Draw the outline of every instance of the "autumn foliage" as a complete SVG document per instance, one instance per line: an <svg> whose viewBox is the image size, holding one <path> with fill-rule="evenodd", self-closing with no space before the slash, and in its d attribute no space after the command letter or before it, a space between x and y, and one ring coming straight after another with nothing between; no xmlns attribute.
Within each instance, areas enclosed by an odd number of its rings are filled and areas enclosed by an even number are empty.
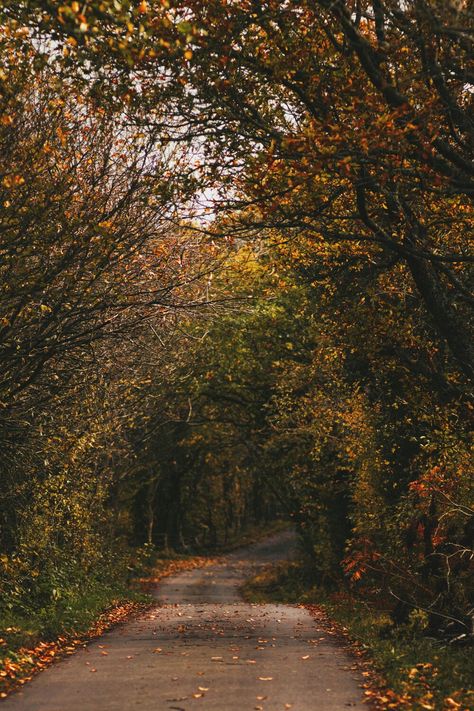
<svg viewBox="0 0 474 711"><path fill-rule="evenodd" d="M319 581L331 588L355 587L370 603L388 605L395 625L417 625L427 634L467 644L473 633L474 496L472 470L473 373L472 262L474 168L473 13L469 2L376 0L298 1L169 0L63 2L16 0L2 3L0 91L0 299L0 383L2 599L5 615L63 607L91 582L122 573L128 545L194 550L227 543L247 525L283 514L293 518Z"/></svg>

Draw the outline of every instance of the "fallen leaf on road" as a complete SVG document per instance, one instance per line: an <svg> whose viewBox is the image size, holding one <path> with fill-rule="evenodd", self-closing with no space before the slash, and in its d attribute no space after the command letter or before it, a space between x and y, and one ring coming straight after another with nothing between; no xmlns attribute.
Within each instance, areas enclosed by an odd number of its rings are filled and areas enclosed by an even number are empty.
<svg viewBox="0 0 474 711"><path fill-rule="evenodd" d="M306 660L310 658L309 654L301 657L302 660Z"/></svg>
<svg viewBox="0 0 474 711"><path fill-rule="evenodd" d="M198 686L199 691L208 691L209 689L209 687Z"/></svg>
<svg viewBox="0 0 474 711"><path fill-rule="evenodd" d="M273 677L258 677L259 680L264 681L268 681L273 680Z"/></svg>
<svg viewBox="0 0 474 711"><path fill-rule="evenodd" d="M127 618L131 613L145 610L146 604L131 602L114 607L100 616L89 630L83 636L64 635L51 642L40 642L34 647L30 649L20 649L19 654L19 660L17 664L12 664L8 659L0 662L0 679L2 686L0 698L5 698L16 687L26 682L37 672L49 666L60 653L71 655L88 640L97 637L117 623ZM105 645L98 645L101 650Z"/></svg>

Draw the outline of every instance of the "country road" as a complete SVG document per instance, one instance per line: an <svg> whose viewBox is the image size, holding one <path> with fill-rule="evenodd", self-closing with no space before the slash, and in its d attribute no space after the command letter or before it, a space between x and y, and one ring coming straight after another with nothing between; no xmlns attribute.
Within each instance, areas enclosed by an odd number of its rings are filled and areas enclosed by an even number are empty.
<svg viewBox="0 0 474 711"><path fill-rule="evenodd" d="M156 591L158 604L156 608L95 640L76 654L52 666L3 703L4 711L167 711L272 711L290 709L294 711L341 711L365 709L356 672L351 671L351 660L335 641L328 638L305 609L288 605L250 605L242 602L238 590L244 580L262 565L290 557L296 548L291 532L284 532L226 556L220 564L187 572L165 579Z"/></svg>

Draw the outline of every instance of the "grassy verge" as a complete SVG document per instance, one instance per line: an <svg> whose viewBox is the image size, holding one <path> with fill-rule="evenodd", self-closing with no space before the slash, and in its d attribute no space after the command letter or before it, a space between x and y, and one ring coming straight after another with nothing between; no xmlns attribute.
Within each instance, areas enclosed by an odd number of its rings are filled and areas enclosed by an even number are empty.
<svg viewBox="0 0 474 711"><path fill-rule="evenodd" d="M387 612L377 609L362 598L357 598L347 593L328 593L315 584L308 569L301 563L290 563L265 571L246 583L243 589L244 598L253 602L279 602L305 604L326 628L345 637L356 657L366 682L366 695L380 709L401 709L437 711L459 710L470 711L474 710L474 650L470 648L454 648L424 636L415 614L410 625L394 628Z"/></svg>

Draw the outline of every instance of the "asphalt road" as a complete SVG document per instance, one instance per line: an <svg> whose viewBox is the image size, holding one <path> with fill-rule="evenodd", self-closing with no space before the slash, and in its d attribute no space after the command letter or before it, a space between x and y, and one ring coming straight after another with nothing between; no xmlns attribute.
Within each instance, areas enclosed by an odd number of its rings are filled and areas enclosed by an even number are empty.
<svg viewBox="0 0 474 711"><path fill-rule="evenodd" d="M157 590L158 606L146 614L104 635L76 654L57 663L37 676L19 692L4 700L2 711L168 711L272 711L290 709L294 711L343 711L368 709L361 701L360 681L351 669L351 660L339 646L320 629L305 609L284 605L252 605L241 602L238 589L243 580L264 564L290 557L294 551L294 539L291 533L285 532L225 557L220 565L186 572L164 580Z"/></svg>

